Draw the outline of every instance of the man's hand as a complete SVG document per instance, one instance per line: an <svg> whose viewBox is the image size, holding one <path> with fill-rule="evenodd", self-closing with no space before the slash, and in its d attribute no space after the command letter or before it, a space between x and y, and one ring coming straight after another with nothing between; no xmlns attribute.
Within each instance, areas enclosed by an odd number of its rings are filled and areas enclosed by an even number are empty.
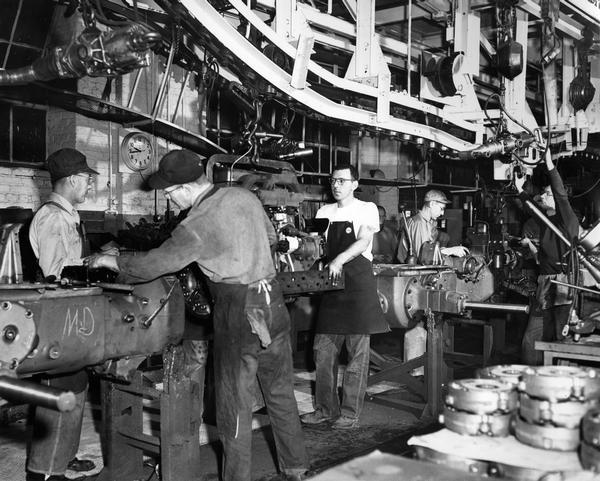
<svg viewBox="0 0 600 481"><path fill-rule="evenodd" d="M94 254L83 259L84 264L90 269L108 268L109 269L116 272L119 272L119 269L117 261L117 256L106 254Z"/></svg>
<svg viewBox="0 0 600 481"><path fill-rule="evenodd" d="M462 246L455 246L451 247L446 247L441 249L441 253L444 255L448 255L452 256L463 257L469 254L469 250L466 247Z"/></svg>
<svg viewBox="0 0 600 481"><path fill-rule="evenodd" d="M519 193L523 192L523 188L525 183L527 179L525 175L524 175L520 177L517 175L515 175L514 180L514 184L516 188L518 193Z"/></svg>
<svg viewBox="0 0 600 481"><path fill-rule="evenodd" d="M332 261L328 265L329 276L332 281L333 285L336 285L341 278L342 273L343 269L343 264L337 257Z"/></svg>

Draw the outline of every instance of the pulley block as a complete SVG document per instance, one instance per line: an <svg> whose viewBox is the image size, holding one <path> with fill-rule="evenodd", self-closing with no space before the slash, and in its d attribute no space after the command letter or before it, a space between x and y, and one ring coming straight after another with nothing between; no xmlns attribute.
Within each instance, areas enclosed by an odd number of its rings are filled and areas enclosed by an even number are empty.
<svg viewBox="0 0 600 481"><path fill-rule="evenodd" d="M517 415L514 419L514 430L516 438L523 443L535 447L548 450L565 451L573 451L578 448L580 440L579 428L569 428L541 425L528 423Z"/></svg>
<svg viewBox="0 0 600 481"><path fill-rule="evenodd" d="M444 424L450 430L460 434L473 436L480 435L485 435L495 437L505 437L509 435L512 413L481 414L477 414L460 411L445 405L443 414L439 418L439 422Z"/></svg>
<svg viewBox="0 0 600 481"><path fill-rule="evenodd" d="M519 415L525 420L530 423L539 424L550 424L559 427L572 428L578 428L583 417L589 409L597 405L597 400L591 400L582 402L578 401L571 401L553 402L546 400L532 398L522 392L519 397Z"/></svg>

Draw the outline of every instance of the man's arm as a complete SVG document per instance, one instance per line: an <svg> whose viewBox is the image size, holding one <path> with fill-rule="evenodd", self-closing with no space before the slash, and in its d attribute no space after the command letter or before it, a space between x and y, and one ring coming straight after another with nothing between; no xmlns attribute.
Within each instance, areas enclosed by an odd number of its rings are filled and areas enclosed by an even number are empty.
<svg viewBox="0 0 600 481"><path fill-rule="evenodd" d="M555 202L557 215L560 217L567 231L566 233L570 241L577 237L579 232L579 223L570 203L568 197L566 189L560 176L552 161L549 148L546 152L545 163L549 174L551 187Z"/></svg>
<svg viewBox="0 0 600 481"><path fill-rule="evenodd" d="M353 243L345 250L336 256L329 264L329 274L332 279L336 280L340 278L341 276L343 265L362 254L368 247L372 239L375 232L377 232L377 228L370 225L364 225L359 228L357 235L357 240Z"/></svg>
<svg viewBox="0 0 600 481"><path fill-rule="evenodd" d="M119 280L123 282L138 282L151 280L166 274L177 272L198 258L197 256L201 243L199 238L189 230L179 225L172 233L171 237L158 247L147 252L134 255L127 255L115 256L104 254L99 254L91 256L86 259L86 264L92 269L104 267L120 273Z"/></svg>

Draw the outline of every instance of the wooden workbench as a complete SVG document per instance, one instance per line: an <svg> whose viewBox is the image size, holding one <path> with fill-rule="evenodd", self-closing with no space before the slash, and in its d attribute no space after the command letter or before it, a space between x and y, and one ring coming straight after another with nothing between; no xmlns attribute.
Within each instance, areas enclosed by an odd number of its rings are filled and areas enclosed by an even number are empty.
<svg viewBox="0 0 600 481"><path fill-rule="evenodd" d="M580 361L600 362L600 335L593 334L589 336L583 337L576 343L571 338L558 342L553 342L535 341L535 350L543 351L544 361L544 365L554 365L556 360L558 363L571 362L575 364L580 364Z"/></svg>

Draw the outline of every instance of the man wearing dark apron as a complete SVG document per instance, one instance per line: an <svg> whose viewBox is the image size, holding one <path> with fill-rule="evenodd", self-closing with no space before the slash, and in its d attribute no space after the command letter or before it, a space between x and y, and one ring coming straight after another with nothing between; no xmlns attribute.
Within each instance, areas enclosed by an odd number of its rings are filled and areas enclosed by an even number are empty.
<svg viewBox="0 0 600 481"><path fill-rule="evenodd" d="M379 217L376 205L370 202L364 202L354 197L354 192L358 186L358 175L354 166L342 165L334 168L330 182L335 203L323 206L317 213L317 218L327 218L330 222L327 232L327 258L329 274L334 284L344 275L345 289L324 293L320 305L313 349L316 368L315 412L301 416L302 423L317 424L332 421L335 429L350 429L358 426L367 384L370 334L386 332L390 329L384 319L378 298L375 279L373 274L371 253L373 234L379 230ZM344 341L348 354L348 363L344 374L341 406L337 390L338 356Z"/></svg>

